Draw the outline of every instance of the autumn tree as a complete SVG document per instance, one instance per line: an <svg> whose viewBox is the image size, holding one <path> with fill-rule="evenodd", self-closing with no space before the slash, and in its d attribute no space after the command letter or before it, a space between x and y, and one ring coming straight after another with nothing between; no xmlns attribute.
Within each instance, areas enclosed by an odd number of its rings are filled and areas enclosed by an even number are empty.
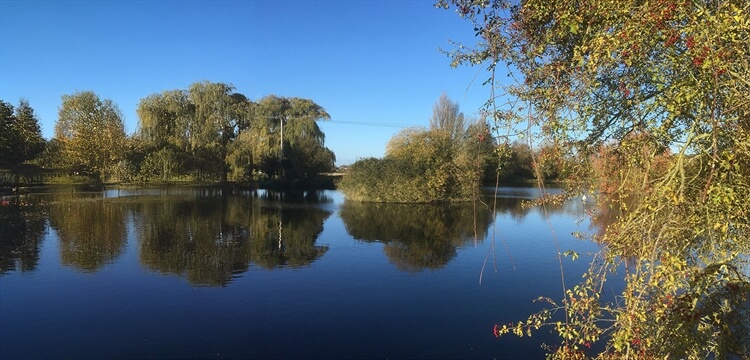
<svg viewBox="0 0 750 360"><path fill-rule="evenodd" d="M58 112L58 120L55 126L55 137L61 145L62 156L66 165L70 168L89 173L100 180L106 180L112 166L121 159L125 141L124 127L120 110L115 103L108 99L101 100L94 92L86 91L62 96L62 103Z"/></svg>
<svg viewBox="0 0 750 360"><path fill-rule="evenodd" d="M570 196L596 189L604 179L615 198L628 200L611 203L620 215L595 239L602 243L603 269L594 263L583 283L566 289L561 299L548 298L549 308L525 321L499 328L498 334L513 332L522 335L547 324L563 338L553 357L583 357L585 347L596 341L606 341L604 357L687 358L750 356L750 313L747 297L750 292L747 257L750 252L750 196L750 140L750 5L743 0L711 1L671 0L646 1L570 1L440 0L438 7L454 8L460 16L469 20L480 42L478 46L460 46L451 52L453 64L483 64L489 69L490 99L488 109L499 138L507 134L521 135L530 145L553 144L555 151L573 158L579 182L569 185ZM621 265L628 258L625 287L615 303L603 302L601 294L609 270ZM610 167L605 179L597 176L589 162L604 144L608 155L622 165ZM533 171L542 171L537 160Z"/></svg>
<svg viewBox="0 0 750 360"><path fill-rule="evenodd" d="M363 159L353 164L349 171L338 185L348 199L357 201L378 202L440 202L465 201L476 199L480 181L494 147L494 140L489 137L487 125L480 122L466 123L458 109L458 105L443 95L435 105L430 128L415 127L403 129L390 139L386 147L386 156L382 159Z"/></svg>

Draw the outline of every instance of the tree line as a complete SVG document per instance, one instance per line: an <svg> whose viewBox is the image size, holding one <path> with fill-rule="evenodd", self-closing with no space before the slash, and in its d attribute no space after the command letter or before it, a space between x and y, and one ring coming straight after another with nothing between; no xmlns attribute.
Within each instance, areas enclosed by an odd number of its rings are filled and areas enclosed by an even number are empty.
<svg viewBox="0 0 750 360"><path fill-rule="evenodd" d="M141 98L137 108L139 122L137 130L131 135L125 135L122 112L111 99L102 99L93 91L82 91L62 96L53 138L47 142L42 138L37 118L27 100L22 100L17 108L3 101L2 106L0 168L13 169L25 163L86 176L98 182L164 182L179 181L202 182L245 182L278 179L293 181L309 181L319 174L334 170L335 154L324 145L325 135L316 122L331 119L324 108L309 99L269 95L255 102L238 92L231 84L207 82L195 82L186 89L168 90Z"/></svg>
<svg viewBox="0 0 750 360"><path fill-rule="evenodd" d="M102 99L90 90L62 96L53 138L47 142L42 136L37 117L28 101L22 99L16 107L2 100L0 168L18 169L23 163L91 178L95 181L136 182L245 182L284 178L290 180L309 181L317 175L334 170L335 154L324 145L325 136L316 122L330 119L330 114L312 100L271 95L254 102L225 83L198 82L185 89L170 90L152 94L140 100L137 109L139 124L134 134L125 135L122 112L111 99ZM545 147L535 152L527 143L519 142L497 144L484 121L467 120L456 103L443 94L435 104L429 128L405 128L388 143L386 158L381 160L363 159L354 166L352 180L360 174L371 181L393 181L378 178L395 172L412 179L423 177L428 170L436 177L430 185L413 182L413 186L431 190L431 199L464 198L470 195L477 181L488 184L521 182L536 177L532 164L534 157L549 150ZM556 180L564 176L563 157L545 163L543 175L546 180ZM393 201L400 202L423 201L401 193ZM455 180L465 175L474 179L471 184ZM376 166L365 174L361 169L367 166ZM475 160L474 149L483 155ZM475 168L471 174L459 169Z"/></svg>

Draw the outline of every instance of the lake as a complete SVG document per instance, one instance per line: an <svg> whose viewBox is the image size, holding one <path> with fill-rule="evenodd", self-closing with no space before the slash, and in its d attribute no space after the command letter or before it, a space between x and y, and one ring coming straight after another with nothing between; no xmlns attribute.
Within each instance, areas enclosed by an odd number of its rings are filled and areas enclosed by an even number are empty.
<svg viewBox="0 0 750 360"><path fill-rule="evenodd" d="M579 281L598 245L572 237L572 232L597 232L586 215L590 209L580 199L546 209L522 206L522 201L539 197L536 188L502 188L485 190L483 203L444 206L350 203L337 191L286 193L223 190L218 188L87 189L64 187L20 190L22 195L4 196L0 217L0 359L105 358L543 358L542 342L557 343L558 339L543 329L532 338L494 337L493 326L525 319L527 315L543 307L532 300L542 295L560 299L563 293L558 251L574 250L582 254L578 260L563 259L566 285L570 287Z"/></svg>

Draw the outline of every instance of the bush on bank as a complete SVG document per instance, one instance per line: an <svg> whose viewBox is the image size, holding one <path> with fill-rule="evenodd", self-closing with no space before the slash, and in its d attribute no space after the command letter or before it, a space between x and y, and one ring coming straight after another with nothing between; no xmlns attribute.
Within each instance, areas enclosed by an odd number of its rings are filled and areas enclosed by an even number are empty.
<svg viewBox="0 0 750 360"><path fill-rule="evenodd" d="M386 155L383 159L371 158L361 159L354 163L338 185L347 199L360 202L419 203L451 202L471 200L478 190L479 180L487 161L490 157L485 150L492 148L476 138L463 135L457 139L449 132L437 129L409 128L399 133L388 143Z"/></svg>

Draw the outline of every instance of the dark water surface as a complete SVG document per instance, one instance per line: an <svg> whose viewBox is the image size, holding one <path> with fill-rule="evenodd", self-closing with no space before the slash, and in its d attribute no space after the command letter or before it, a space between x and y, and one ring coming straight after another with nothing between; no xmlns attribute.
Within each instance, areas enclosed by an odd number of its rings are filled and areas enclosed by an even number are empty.
<svg viewBox="0 0 750 360"><path fill-rule="evenodd" d="M88 191L65 188L2 198L0 232L0 359L100 358L542 358L541 343L558 341L544 330L532 338L494 337L493 326L523 319L543 305L531 301L538 296L562 297L561 278L553 227L561 251L575 250L583 254L576 262L564 258L565 274L569 287L578 281L597 245L573 238L572 231L593 232L583 203L575 200L548 210L548 221L540 207L523 207L520 201L538 196L537 189L501 188L494 213L491 196L476 208L471 204L449 206L364 204L345 202L338 191L302 193L232 192L209 188L182 188Z"/></svg>

